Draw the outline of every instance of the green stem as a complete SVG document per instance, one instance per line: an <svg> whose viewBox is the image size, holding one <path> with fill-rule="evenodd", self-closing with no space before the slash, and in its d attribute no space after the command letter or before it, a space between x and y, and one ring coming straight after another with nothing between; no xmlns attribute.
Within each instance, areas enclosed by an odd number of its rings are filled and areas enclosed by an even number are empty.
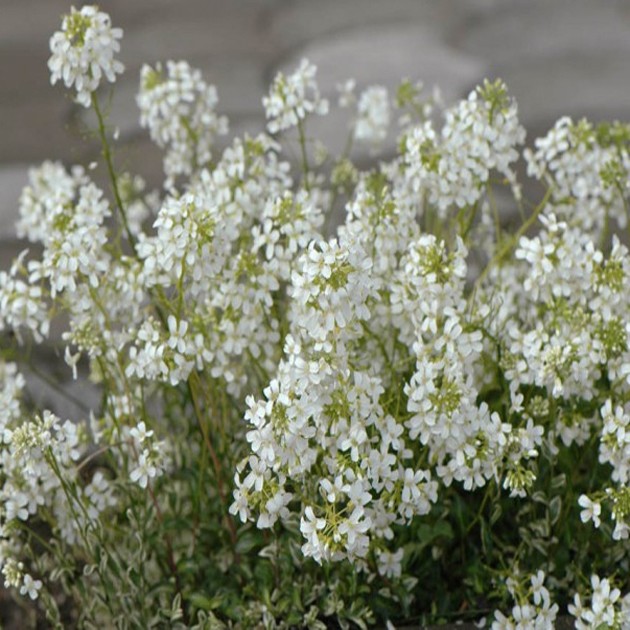
<svg viewBox="0 0 630 630"><path fill-rule="evenodd" d="M628 232L630 235L630 210L626 196L623 189L619 183L617 183L616 186L621 198L625 213L627 222Z"/></svg>
<svg viewBox="0 0 630 630"><path fill-rule="evenodd" d="M304 186L307 191L310 191L310 187L308 179L309 172L310 170L308 162L308 158L306 148L306 140L303 122L299 119L297 127L299 136L299 140L301 155L302 165L302 169L304 177Z"/></svg>
<svg viewBox="0 0 630 630"><path fill-rule="evenodd" d="M547 204L551 195L551 188L548 188L542 200L527 220L522 225L519 229L499 250L490 260L479 276L471 294L471 306L474 301L474 297L478 288L479 288L488 274L495 265L503 260L512 250L518 243L520 239L536 221L540 214Z"/></svg>
<svg viewBox="0 0 630 630"><path fill-rule="evenodd" d="M462 236L464 243L468 244L468 238L478 211L479 203L480 202L476 202L473 206L468 216L467 222L462 232Z"/></svg>
<svg viewBox="0 0 630 630"><path fill-rule="evenodd" d="M131 231L126 214L120 193L116 173L114 168L112 155L107 138L104 118L100 108L97 95L94 91L91 95L92 105L98 121L98 131L102 147L102 153L106 164L111 186L112 192L114 196L117 208L124 226L129 241L136 252L136 240Z"/></svg>
<svg viewBox="0 0 630 630"><path fill-rule="evenodd" d="M480 520L484 511L486 504L491 494L493 494L493 486L489 483L485 492L481 503L477 513L473 520L471 521L466 530L466 536L470 533L473 528Z"/></svg>
<svg viewBox="0 0 630 630"><path fill-rule="evenodd" d="M609 232L610 228L610 214L608 206L605 211L604 220L604 224L600 240L600 250L605 253L607 248Z"/></svg>
<svg viewBox="0 0 630 630"><path fill-rule="evenodd" d="M204 442L209 454L214 468L219 498L223 506L225 513L225 519L234 550L236 548L237 538L236 526L228 510L227 496L225 491L221 464L210 438L208 428L205 424L193 384L193 378L197 375L193 373L186 383L189 397L193 405L193 410L201 432ZM235 559L238 564L240 559L235 550Z"/></svg>
<svg viewBox="0 0 630 630"><path fill-rule="evenodd" d="M45 459L59 482L68 503L69 510L76 525L79 536L82 540L85 547L86 552L90 558L95 568L96 573L104 590L105 603L110 611L114 610L113 605L115 594L110 592L110 585L103 574L100 564L94 553L86 532L88 527L91 529L105 553L111 558L111 554L107 554L107 549L102 538L99 533L82 502L64 478L51 446L48 446L45 452ZM87 525L85 530L75 507L75 503L79 506L86 519Z"/></svg>
<svg viewBox="0 0 630 630"><path fill-rule="evenodd" d="M322 228L322 234L326 236L330 227L330 222L334 214L336 203L339 197L339 187L335 186L332 196L328 211L325 216ZM344 149L341 157L336 163L340 163L345 160L348 160L352 148L354 137L354 129L351 129L347 137Z"/></svg>
<svg viewBox="0 0 630 630"><path fill-rule="evenodd" d="M495 231L495 235L497 246L501 241L501 226L499 214L498 209L495 198L493 193L492 184L488 184L487 190L488 196L492 211L493 215ZM525 223L525 218L521 215L521 220Z"/></svg>

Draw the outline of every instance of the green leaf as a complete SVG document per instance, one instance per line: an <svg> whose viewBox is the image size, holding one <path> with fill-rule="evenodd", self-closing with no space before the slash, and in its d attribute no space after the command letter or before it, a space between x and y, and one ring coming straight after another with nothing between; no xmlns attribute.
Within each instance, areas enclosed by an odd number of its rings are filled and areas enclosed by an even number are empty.
<svg viewBox="0 0 630 630"><path fill-rule="evenodd" d="M219 608L223 602L223 598L220 594L210 598L201 593L194 593L187 598L194 607L204 611L210 611Z"/></svg>
<svg viewBox="0 0 630 630"><path fill-rule="evenodd" d="M490 526L494 525L501 517L503 513L502 505L498 502L496 502L493 507L490 518Z"/></svg>
<svg viewBox="0 0 630 630"><path fill-rule="evenodd" d="M549 504L549 508L551 523L555 525L558 521L560 517L561 513L562 505L562 500L560 496L554 496L551 500Z"/></svg>
<svg viewBox="0 0 630 630"><path fill-rule="evenodd" d="M261 543L260 536L258 532L250 531L251 532L246 532L239 537L235 546L235 549L237 553L244 555L246 554Z"/></svg>
<svg viewBox="0 0 630 630"><path fill-rule="evenodd" d="M552 490L562 490L566 488L566 474L562 473L552 478L550 486Z"/></svg>

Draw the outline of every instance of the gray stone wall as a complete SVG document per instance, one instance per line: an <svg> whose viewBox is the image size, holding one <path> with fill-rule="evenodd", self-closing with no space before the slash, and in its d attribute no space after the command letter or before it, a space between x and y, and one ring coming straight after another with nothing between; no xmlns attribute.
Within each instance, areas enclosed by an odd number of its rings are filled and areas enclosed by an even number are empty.
<svg viewBox="0 0 630 630"><path fill-rule="evenodd" d="M336 82L354 76L360 87L374 82L393 87L401 77L423 80L426 86L440 85L447 101L462 96L483 77L502 77L519 101L521 116L532 137L542 132L560 115L627 119L630 112L630 2L622 0L102 0L100 4L125 31L121 56L128 70L119 82L111 107L112 121L121 128L117 162L144 175L152 183L160 182L160 157L140 128L134 100L141 63L169 59L186 59L203 70L206 79L218 86L221 111L230 117L232 132L262 127L261 97L277 69L289 67L305 55L319 66L319 79L324 92L333 96ZM99 152L95 142L85 137L85 113L73 104L61 87L50 88L47 68L48 40L72 0L0 0L0 257L3 267L14 252L13 225L17 215L17 200L29 166L49 157L69 163L93 159ZM333 117L312 130L334 147L345 134L345 120Z"/></svg>

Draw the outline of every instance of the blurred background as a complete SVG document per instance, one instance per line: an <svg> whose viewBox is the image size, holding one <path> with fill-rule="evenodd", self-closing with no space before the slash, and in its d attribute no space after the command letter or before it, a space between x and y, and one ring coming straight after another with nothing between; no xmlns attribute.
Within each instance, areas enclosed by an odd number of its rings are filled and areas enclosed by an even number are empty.
<svg viewBox="0 0 630 630"><path fill-rule="evenodd" d="M135 101L140 65L168 59L185 59L201 69L207 81L216 85L220 97L219 112L229 115L231 134L263 128L261 99L277 69L291 69L304 55L319 67L318 79L323 92L334 101L336 83L353 76L359 89L373 83L394 88L403 77L423 81L428 90L439 85L447 103L466 95L482 78L502 77L519 103L521 119L528 131L528 141L545 132L561 114L594 119L630 118L630 0L101 0L100 5L124 31L121 56L126 68L111 102L111 124L120 128L116 165L141 173L152 185L160 185L161 157L139 125ZM0 0L0 265L5 268L19 247L13 237L19 192L27 180L28 167L49 158L86 164L98 156L98 143L89 135L85 110L74 104L61 86L50 87L47 66L49 36L60 26L61 15L69 10L71 0ZM335 148L346 138L347 118L334 116L310 130Z"/></svg>

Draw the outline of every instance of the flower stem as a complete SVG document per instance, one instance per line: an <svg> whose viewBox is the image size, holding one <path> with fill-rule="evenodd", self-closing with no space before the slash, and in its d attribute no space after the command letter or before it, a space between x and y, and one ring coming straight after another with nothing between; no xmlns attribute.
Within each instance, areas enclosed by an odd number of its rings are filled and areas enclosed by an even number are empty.
<svg viewBox="0 0 630 630"><path fill-rule="evenodd" d="M493 267L507 256L518 243L520 239L536 221L540 214L547 204L551 195L551 188L548 188L543 198L527 220L523 223L517 232L510 238L506 242L490 260L477 279L471 294L471 307L474 302L474 297L477 290Z"/></svg>
<svg viewBox="0 0 630 630"><path fill-rule="evenodd" d="M98 131L102 147L102 154L105 161L110 181L111 188L115 199L116 205L122 221L129 241L136 253L136 240L132 232L131 232L119 189L117 176L114 168L112 155L107 138L105 124L103 115L101 111L97 95L94 91L91 95L92 105L98 121Z"/></svg>
<svg viewBox="0 0 630 630"><path fill-rule="evenodd" d="M306 140L303 122L299 119L297 126L299 137L300 150L301 152L302 167L304 178L304 186L307 191L310 191L310 187L308 179L310 168L309 168L307 151L306 148Z"/></svg>
<svg viewBox="0 0 630 630"><path fill-rule="evenodd" d="M201 412L193 384L191 375L186 384L190 398L192 402L196 418L205 444L213 464L214 469L217 482L217 488L221 502L226 512L225 517L231 540L235 548L237 540L236 528L233 520L227 510L228 506L223 482L221 465L218 457L210 439L209 433L207 428L203 421ZM234 556L237 561L239 556Z"/></svg>

